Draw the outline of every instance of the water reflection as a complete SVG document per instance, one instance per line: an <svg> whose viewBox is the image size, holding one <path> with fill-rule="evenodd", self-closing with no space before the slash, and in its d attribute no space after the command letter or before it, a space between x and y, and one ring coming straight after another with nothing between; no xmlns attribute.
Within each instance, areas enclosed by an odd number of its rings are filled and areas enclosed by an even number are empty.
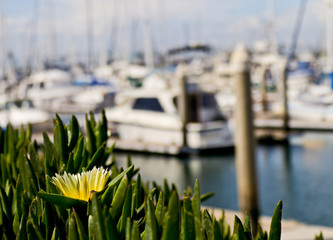
<svg viewBox="0 0 333 240"><path fill-rule="evenodd" d="M333 222L328 220L333 219L333 158L333 140L325 140L325 144L315 148L293 141L288 145L259 145L256 152L260 211L262 215L272 215L277 202L282 199L284 203L283 218L294 219L312 224L326 225L333 226ZM133 163L139 168L144 181L155 181L159 184L163 184L163 179L167 178L169 183L175 183L180 192L189 186L193 186L196 178L199 179L201 193L215 192L215 196L203 204L227 209L238 210L237 191L234 155L212 156L193 156L183 159L173 157L154 155L131 154ZM127 155L118 153L116 157L119 166L126 166Z"/></svg>
<svg viewBox="0 0 333 240"><path fill-rule="evenodd" d="M159 184L163 184L163 179L166 178L170 184L174 182L180 192L184 190L189 186L194 187L195 180L199 178L201 193L215 192L215 196L204 204L231 209L238 209L235 169L234 162L234 155L216 156L192 156L180 159L172 156L151 155L137 154L131 154L131 158L134 165L140 168L143 180L148 181L155 181ZM116 157L117 163L121 166L126 166L127 160L127 154L117 153Z"/></svg>

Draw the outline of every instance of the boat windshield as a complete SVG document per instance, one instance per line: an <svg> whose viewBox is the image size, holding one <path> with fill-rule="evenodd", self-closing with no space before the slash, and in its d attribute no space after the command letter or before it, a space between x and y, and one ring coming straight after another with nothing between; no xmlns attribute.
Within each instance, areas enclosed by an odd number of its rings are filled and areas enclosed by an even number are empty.
<svg viewBox="0 0 333 240"><path fill-rule="evenodd" d="M226 119L223 115L218 107L218 105L213 94L207 93L201 93L199 94L189 94L188 97L188 111L187 111L189 122L203 122L219 120L224 120ZM174 96L173 101L177 110L179 110L178 105L178 98Z"/></svg>
<svg viewBox="0 0 333 240"><path fill-rule="evenodd" d="M33 106L32 102L28 100L20 100L16 101L12 101L6 102L5 107L5 109L13 109L20 108L25 109L32 108Z"/></svg>
<svg viewBox="0 0 333 240"><path fill-rule="evenodd" d="M164 112L163 108L160 103L158 99L156 98L137 98L134 103L132 109L137 110L143 110L159 112Z"/></svg>

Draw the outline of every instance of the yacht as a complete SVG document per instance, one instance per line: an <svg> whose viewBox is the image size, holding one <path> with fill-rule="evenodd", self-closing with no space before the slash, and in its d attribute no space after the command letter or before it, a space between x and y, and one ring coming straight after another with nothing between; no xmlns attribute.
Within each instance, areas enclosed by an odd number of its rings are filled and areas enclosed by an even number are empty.
<svg viewBox="0 0 333 240"><path fill-rule="evenodd" d="M113 95L117 88L107 82L101 82L93 76L87 75L83 75L79 78L74 79L72 75L68 72L56 69L50 69L37 72L26 78L21 81L17 89L13 91L12 98L20 99L25 98L30 99L36 107L50 112L65 113L85 113L91 111L97 111L104 107L104 104L108 103L108 104L112 103Z"/></svg>
<svg viewBox="0 0 333 240"><path fill-rule="evenodd" d="M333 122L333 98L332 91L331 87L327 84L323 84L315 85L317 84L312 84L307 87L307 89L298 94L297 97L291 98L288 99L288 115L290 119L295 119L300 120L322 122ZM281 114L283 109L282 110L282 105L280 102L276 102L273 106L273 111L276 113Z"/></svg>
<svg viewBox="0 0 333 240"><path fill-rule="evenodd" d="M52 116L47 112L40 109L35 108L30 100L26 99L20 100L10 100L2 101L3 97L1 95L0 106L0 125L3 129L9 122L14 126L12 127L18 128L22 125L25 126L31 124L33 130L36 131L41 130L50 130L50 126L52 126Z"/></svg>
<svg viewBox="0 0 333 240"><path fill-rule="evenodd" d="M181 88L170 86L176 84L172 84L156 74L145 79L141 88L121 91L116 94L114 107L105 109L106 116L112 128L112 136L111 141L115 141L117 149L130 151L151 152L175 155L193 153L200 153L215 150L232 149L234 145L234 141L233 136L229 128L228 122L220 111L213 94L214 93L204 92L195 84L187 84L186 91L188 105L186 113L186 117L187 121L183 121L179 110Z"/></svg>

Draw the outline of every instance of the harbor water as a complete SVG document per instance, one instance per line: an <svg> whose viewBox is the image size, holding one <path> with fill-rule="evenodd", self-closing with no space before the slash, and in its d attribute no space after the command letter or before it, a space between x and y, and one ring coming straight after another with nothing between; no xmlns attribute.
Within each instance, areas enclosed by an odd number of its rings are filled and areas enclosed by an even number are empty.
<svg viewBox="0 0 333 240"><path fill-rule="evenodd" d="M288 145L266 145L258 144L256 148L257 177L258 181L260 208L261 215L271 216L278 201L283 200L283 218L296 220L304 223L327 226L333 226L333 133L307 133L290 135ZM140 169L143 180L163 184L163 179L167 179L169 184L175 183L180 193L189 186L194 186L195 178L199 180L201 194L211 192L216 192L212 198L203 203L203 205L232 210L238 210L237 189L235 163L235 154L190 156L185 158L146 154L134 154L130 154L133 164ZM117 165L125 167L127 162L127 154L117 153L116 157Z"/></svg>

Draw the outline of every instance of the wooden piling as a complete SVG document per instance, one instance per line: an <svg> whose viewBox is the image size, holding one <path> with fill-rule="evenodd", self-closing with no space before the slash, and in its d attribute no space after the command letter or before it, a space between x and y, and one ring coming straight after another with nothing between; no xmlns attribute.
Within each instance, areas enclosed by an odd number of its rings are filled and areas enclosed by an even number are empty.
<svg viewBox="0 0 333 240"><path fill-rule="evenodd" d="M281 59L279 65L279 71L281 74L281 78L282 88L281 86L282 93L282 97L283 115L283 125L285 132L287 132L289 127L289 123L288 106L287 84L287 60L285 59Z"/></svg>
<svg viewBox="0 0 333 240"><path fill-rule="evenodd" d="M255 153L255 144L253 122L251 91L251 86L249 66L250 57L244 45L238 45L231 56L231 62L233 69L233 74L235 85L236 98L237 98L235 111L236 129L236 137L235 141L236 145L236 170L237 174L238 196L239 206L242 211L250 213L251 219L251 224L254 232L256 233L259 214L256 168Z"/></svg>
<svg viewBox="0 0 333 240"><path fill-rule="evenodd" d="M266 78L268 70L268 68L264 66L261 70L261 76L262 78L260 84L261 99L262 103L262 112L267 112L268 109L266 95L267 97L266 88Z"/></svg>
<svg viewBox="0 0 333 240"><path fill-rule="evenodd" d="M183 146L184 147L186 148L188 144L187 143L187 124L189 120L188 116L188 112L187 87L187 81L185 72L185 68L183 65L179 65L177 70L177 74L179 81L180 93L178 99L178 106L182 124Z"/></svg>

